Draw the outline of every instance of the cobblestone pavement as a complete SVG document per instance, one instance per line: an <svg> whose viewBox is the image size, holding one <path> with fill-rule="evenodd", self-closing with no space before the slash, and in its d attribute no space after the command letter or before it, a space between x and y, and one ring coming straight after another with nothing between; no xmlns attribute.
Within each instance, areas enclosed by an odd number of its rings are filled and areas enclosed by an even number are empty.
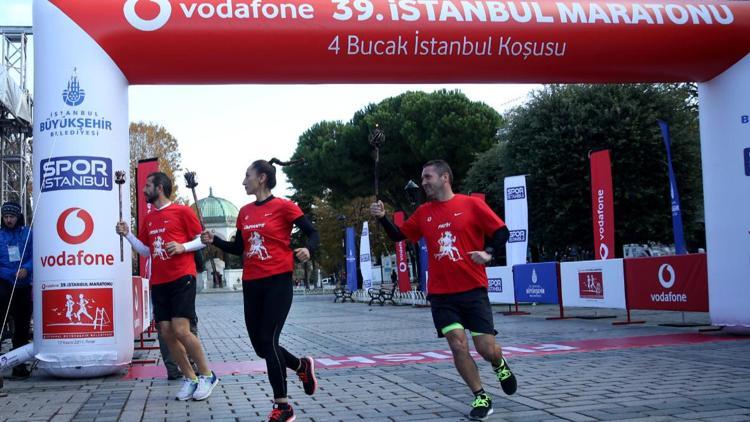
<svg viewBox="0 0 750 422"><path fill-rule="evenodd" d="M505 346L564 344L604 339L620 347L602 347L557 354L513 353L509 361L519 380L519 390L514 396L504 396L487 363L478 362L486 390L493 396L495 413L489 420L499 421L692 420L750 421L750 339L722 334L702 334L708 341L666 345L634 343L634 338L650 339L657 335L697 333L697 328L662 327L659 323L683 321L681 313L633 312L633 319L645 319L647 324L612 326L613 319L589 319L545 320L557 314L557 306L528 306L529 316L505 316L500 313L508 308L497 306L495 316L499 342ZM202 402L179 402L172 399L180 381L140 376L135 378L122 374L90 380L59 380L36 373L25 381L5 379L7 397L0 398L0 421L228 420L263 421L271 408L271 390L265 374L256 372L224 375L210 399ZM449 359L409 363L342 368L318 366L319 391L312 397L304 395L295 376L290 373L290 399L296 409L298 421L355 421L463 420L472 397ZM294 354L341 360L345 357L447 350L446 341L436 338L428 308L332 303L332 296L297 296L280 342ZM200 335L211 363L257 361L244 328L241 293L199 294L198 305ZM625 311L577 309L567 313L580 316L612 314L623 320ZM708 323L707 313L685 314L684 319L690 322ZM158 358L158 351L136 352L139 358Z"/></svg>

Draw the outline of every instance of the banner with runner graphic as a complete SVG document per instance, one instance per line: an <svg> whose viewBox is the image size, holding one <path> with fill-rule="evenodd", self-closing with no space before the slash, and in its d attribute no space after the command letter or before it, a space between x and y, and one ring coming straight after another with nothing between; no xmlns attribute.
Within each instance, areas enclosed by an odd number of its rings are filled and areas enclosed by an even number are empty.
<svg viewBox="0 0 750 422"><path fill-rule="evenodd" d="M623 259L609 259L604 260L565 262L560 263L562 298L562 304L567 307L589 307L626 309L623 264Z"/></svg>
<svg viewBox="0 0 750 422"><path fill-rule="evenodd" d="M614 195L612 185L611 163L609 150L592 151L589 155L591 171L591 184L593 227L594 251L595 259L609 259L615 257Z"/></svg>
<svg viewBox="0 0 750 422"><path fill-rule="evenodd" d="M488 292L490 303L495 304L510 304L515 303L514 287L513 272L511 267L507 266L497 266L495 267L487 267L486 270L489 285Z"/></svg>
<svg viewBox="0 0 750 422"><path fill-rule="evenodd" d="M624 259L625 280L629 309L685 311L708 312L708 282L706 254L691 254L687 255Z"/></svg>
<svg viewBox="0 0 750 422"><path fill-rule="evenodd" d="M411 289L408 264L408 257L406 247L407 246L406 241L396 242L396 258L397 264L396 268L398 280L399 290L401 292L409 292ZM405 220L405 215L403 211L394 212L394 223L400 227Z"/></svg>
<svg viewBox="0 0 750 422"><path fill-rule="evenodd" d="M504 180L504 196L505 222L510 232L510 236L506 246L507 265L511 267L515 265L527 264L528 236L528 213L526 179L524 175L507 177Z"/></svg>
<svg viewBox="0 0 750 422"><path fill-rule="evenodd" d="M369 232L368 223L367 221L363 222L360 244L359 258L360 266L360 270L363 280L363 289L366 291L373 288L372 265L370 250Z"/></svg>
<svg viewBox="0 0 750 422"><path fill-rule="evenodd" d="M515 292L515 297L518 302L548 304L559 304L558 285L558 262L546 262L544 263L538 263L519 265L513 266L513 276Z"/></svg>
<svg viewBox="0 0 750 422"><path fill-rule="evenodd" d="M41 337L46 340L59 340L64 343L86 345L109 344L114 343L115 324L113 318L115 314L113 295L113 281L106 281L80 280L82 281L48 282L43 283L41 291L42 295L42 314Z"/></svg>

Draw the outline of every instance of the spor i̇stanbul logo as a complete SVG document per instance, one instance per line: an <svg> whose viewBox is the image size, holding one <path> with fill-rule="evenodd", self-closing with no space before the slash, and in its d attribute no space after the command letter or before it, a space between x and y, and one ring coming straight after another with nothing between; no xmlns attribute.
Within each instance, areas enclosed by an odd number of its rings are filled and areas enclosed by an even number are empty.
<svg viewBox="0 0 750 422"><path fill-rule="evenodd" d="M81 88L74 70L74 72L69 82L68 83L67 88L63 90L62 94L63 100L67 105L72 106L77 106L81 104L84 100L85 96L85 91Z"/></svg>
<svg viewBox="0 0 750 422"><path fill-rule="evenodd" d="M139 0L127 0L124 5L123 10L124 15L129 24L135 28L142 31L154 31L165 25L171 16L171 4L169 0L150 0L151 2L156 4L159 8L158 14L155 18L149 19L144 19L137 14L136 10L136 6Z"/></svg>

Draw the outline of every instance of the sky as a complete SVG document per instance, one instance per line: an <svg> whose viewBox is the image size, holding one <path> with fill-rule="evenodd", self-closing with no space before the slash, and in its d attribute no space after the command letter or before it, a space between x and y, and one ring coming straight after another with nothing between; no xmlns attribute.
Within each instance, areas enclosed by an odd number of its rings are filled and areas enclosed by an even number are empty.
<svg viewBox="0 0 750 422"><path fill-rule="evenodd" d="M513 85L507 84L455 85L222 85L200 86L131 86L129 90L129 112L131 122L143 121L164 126L179 142L183 167L196 172L199 184L197 191L199 198L207 196L210 186L215 195L229 200L239 207L250 201L241 184L247 166L254 160L276 157L285 161L293 154L299 136L314 124L323 120L349 121L356 111L368 105L405 92L418 90L428 92L440 89L459 89L472 100L484 102L502 113L523 103L532 89L538 89L540 85ZM0 26L31 25L31 0L0 0ZM291 189L279 169L279 182L274 192L278 197L291 194ZM187 197L188 193L180 177L181 195ZM33 38L28 53L33 59ZM33 92L33 76L29 88Z"/></svg>

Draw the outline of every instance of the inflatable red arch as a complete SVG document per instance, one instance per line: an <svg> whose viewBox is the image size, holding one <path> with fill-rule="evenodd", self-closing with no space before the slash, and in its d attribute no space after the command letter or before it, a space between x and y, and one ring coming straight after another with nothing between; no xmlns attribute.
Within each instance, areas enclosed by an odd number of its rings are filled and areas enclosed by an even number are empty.
<svg viewBox="0 0 750 422"><path fill-rule="evenodd" d="M132 359L130 258L119 261L119 245L112 231L118 216L117 193L111 182L114 170L129 168L127 87L131 84L342 83L528 83L699 82L700 118L711 319L721 325L750 327L750 194L750 105L750 4L737 1L567 1L413 0L34 0L35 76L34 181L34 201L38 204L34 234L35 275L34 296L35 314L34 352L49 372L63 376L96 375L114 371ZM44 322L55 317L66 292L80 292L112 305L111 327L92 333L71 332ZM88 177L89 183L65 183L75 177ZM87 261L85 256L104 257Z"/></svg>

